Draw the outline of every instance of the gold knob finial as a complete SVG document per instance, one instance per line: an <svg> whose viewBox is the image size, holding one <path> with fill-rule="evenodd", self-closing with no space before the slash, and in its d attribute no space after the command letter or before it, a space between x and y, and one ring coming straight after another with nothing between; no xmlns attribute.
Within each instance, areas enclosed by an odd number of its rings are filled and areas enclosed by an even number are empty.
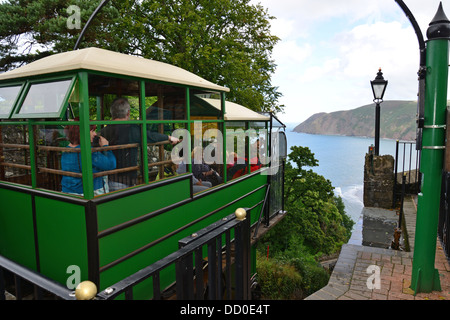
<svg viewBox="0 0 450 320"><path fill-rule="evenodd" d="M89 281L83 281L76 287L75 292L75 298L78 300L90 300L94 298L97 293L97 288L96 286L93 282Z"/></svg>
<svg viewBox="0 0 450 320"><path fill-rule="evenodd" d="M241 221L245 220L246 216L246 210L242 208L238 208L237 210L236 208L235 215L237 220Z"/></svg>

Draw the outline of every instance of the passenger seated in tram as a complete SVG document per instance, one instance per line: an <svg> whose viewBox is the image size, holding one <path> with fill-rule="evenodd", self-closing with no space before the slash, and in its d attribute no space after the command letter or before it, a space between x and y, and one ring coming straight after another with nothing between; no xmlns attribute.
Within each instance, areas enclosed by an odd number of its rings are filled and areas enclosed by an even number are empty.
<svg viewBox="0 0 450 320"><path fill-rule="evenodd" d="M114 155L110 150L105 152L92 152L92 159L93 173L109 170L112 170L116 168L116 159ZM61 169L63 170L81 174L81 156L80 152L63 152L61 158ZM62 192L83 195L83 187L82 178L69 176L64 175L61 180ZM70 125L65 128L66 135L70 143L66 148L80 148L80 133L78 125ZM108 186L103 177L96 177L94 180L94 194L97 195L108 192ZM101 136L99 136L99 146L108 146L108 140ZM91 126L90 137L92 143L96 135L95 126Z"/></svg>
<svg viewBox="0 0 450 320"><path fill-rule="evenodd" d="M202 149L196 146L192 152L192 172L195 178L199 180L211 182L210 183L214 186L221 184L223 180L217 172L204 162ZM201 155L201 161L197 158L200 153Z"/></svg>
<svg viewBox="0 0 450 320"><path fill-rule="evenodd" d="M197 179L194 175L192 178L193 186L193 192L194 194L205 190L212 187L212 183L208 181L202 181L201 179ZM187 172L187 168L184 159L177 165L176 173L178 174L182 174Z"/></svg>
<svg viewBox="0 0 450 320"><path fill-rule="evenodd" d="M141 128L136 124L119 124L115 125L108 125L101 130L101 135L108 139L111 145L123 145L141 142ZM118 190L130 187L137 184L137 170L133 170L114 174L109 176L109 187L110 191ZM117 161L117 169L137 166L138 160L138 149L135 147L120 149L113 151ZM130 106L129 101L125 98L116 98L110 106L111 115L113 120L130 120ZM147 131L147 139L149 143L154 143L168 140L173 145L181 142L178 138L155 132Z"/></svg>
<svg viewBox="0 0 450 320"><path fill-rule="evenodd" d="M248 172L248 162L247 158L243 157L239 157L235 152L231 152L229 156L227 163L227 179L230 180L240 177ZM250 159L250 172L256 171L261 168L261 162L257 156Z"/></svg>
<svg viewBox="0 0 450 320"><path fill-rule="evenodd" d="M247 159L242 157L238 157L237 153L233 152L232 151L229 155L227 162L227 180L229 180L234 179L245 174L246 169L248 165L246 160Z"/></svg>
<svg viewBox="0 0 450 320"><path fill-rule="evenodd" d="M156 180L163 179L168 177L175 176L177 173L177 165L173 163L168 163L164 165L163 170L163 175L164 176L160 177L160 173L157 174L156 179Z"/></svg>

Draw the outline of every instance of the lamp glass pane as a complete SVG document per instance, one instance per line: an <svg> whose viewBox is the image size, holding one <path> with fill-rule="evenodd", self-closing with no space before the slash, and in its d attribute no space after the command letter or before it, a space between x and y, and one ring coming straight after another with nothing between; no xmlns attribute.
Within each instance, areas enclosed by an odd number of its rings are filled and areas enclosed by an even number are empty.
<svg viewBox="0 0 450 320"><path fill-rule="evenodd" d="M373 90L375 99L381 99L384 91L385 85L386 84L377 84L373 83L372 86L373 86Z"/></svg>

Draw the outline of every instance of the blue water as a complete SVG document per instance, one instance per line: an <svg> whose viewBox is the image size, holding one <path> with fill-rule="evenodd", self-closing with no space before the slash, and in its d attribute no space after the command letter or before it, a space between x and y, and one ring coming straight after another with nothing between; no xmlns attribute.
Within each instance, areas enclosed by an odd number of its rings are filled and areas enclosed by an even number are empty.
<svg viewBox="0 0 450 320"><path fill-rule="evenodd" d="M287 127L286 132L289 155L291 146L296 146L309 147L314 154L315 158L319 161L319 166L310 169L330 180L335 188L335 194L341 196L345 205L347 213L355 223L359 221L363 206L363 188L364 166L365 155L368 151L369 146L375 143L373 138L320 135L291 132L292 128ZM389 154L395 157L396 151L396 140L380 139L379 155L385 155ZM403 152L400 149L399 156L401 162ZM408 146L405 153L409 153L409 148Z"/></svg>

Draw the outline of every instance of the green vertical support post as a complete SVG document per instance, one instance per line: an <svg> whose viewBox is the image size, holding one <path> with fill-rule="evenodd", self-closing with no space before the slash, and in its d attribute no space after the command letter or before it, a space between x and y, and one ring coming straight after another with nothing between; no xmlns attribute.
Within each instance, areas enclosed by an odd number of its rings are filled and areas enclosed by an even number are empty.
<svg viewBox="0 0 450 320"><path fill-rule="evenodd" d="M426 78L424 122L420 171L422 175L422 181L421 192L418 196L418 203L411 286L415 293L437 291L441 290L438 270L434 268L435 261L438 221L440 204L441 184L445 144L445 133L448 75L449 51L450 22L445 15L441 5L427 32L428 40L427 44L426 65L427 71Z"/></svg>
<svg viewBox="0 0 450 320"><path fill-rule="evenodd" d="M250 164L251 158L251 145L250 138L251 138L248 132L250 132L250 123L249 121L245 121L245 131L247 134L245 135L246 147L246 151L247 157L246 155L247 161L247 173L249 174L251 171L251 162Z"/></svg>
<svg viewBox="0 0 450 320"><path fill-rule="evenodd" d="M80 108L79 115L80 121L79 128L80 130L81 162L83 189L84 199L92 199L94 196L92 161L90 133L89 120L89 101L88 78L88 74L85 72L79 72L80 92Z"/></svg>
<svg viewBox="0 0 450 320"><path fill-rule="evenodd" d="M222 115L222 134L223 140L222 138L223 162L223 168L224 172L223 177L223 183L227 183L227 136L226 132L227 128L225 118L226 109L225 108L226 101L225 98L225 93L221 93L221 97Z"/></svg>
<svg viewBox="0 0 450 320"><path fill-rule="evenodd" d="M101 97L96 97L96 102L97 106L96 111L96 120L103 120L102 117L102 113L103 105ZM95 131L100 131L100 127L101 126L97 125L97 129L99 129Z"/></svg>
<svg viewBox="0 0 450 320"><path fill-rule="evenodd" d="M145 81L140 81L140 106L141 118L143 122L141 129L142 135L142 143L141 147L142 161L142 168L143 180L145 184L149 183L149 174L148 159L148 155L147 146L148 146L146 114L146 98Z"/></svg>
<svg viewBox="0 0 450 320"><path fill-rule="evenodd" d="M29 121L28 119L28 136L30 149L29 150L30 155L31 177L31 184L32 188L37 188L37 177L38 171L37 167L36 150L36 146L34 132L34 121L30 119Z"/></svg>
<svg viewBox="0 0 450 320"><path fill-rule="evenodd" d="M188 142L188 150L192 150L192 138L190 134L191 133L192 123L191 118L190 97L190 91L189 87L186 87L186 112L187 128L186 128L189 133ZM185 163L187 160L187 169L186 167L187 172L192 172L192 165L191 152L188 152L188 154L182 154L185 158Z"/></svg>

